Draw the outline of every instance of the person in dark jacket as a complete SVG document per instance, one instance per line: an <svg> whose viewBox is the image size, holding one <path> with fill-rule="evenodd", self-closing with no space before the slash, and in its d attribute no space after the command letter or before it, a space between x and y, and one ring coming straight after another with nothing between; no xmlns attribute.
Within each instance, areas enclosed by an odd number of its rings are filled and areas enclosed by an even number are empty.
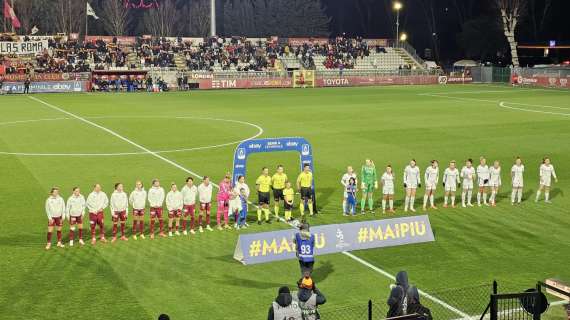
<svg viewBox="0 0 570 320"><path fill-rule="evenodd" d="M278 294L268 311L268 320L280 320L285 319L298 320L302 320L302 313L298 303L292 296L288 287L284 286L279 289Z"/></svg>
<svg viewBox="0 0 570 320"><path fill-rule="evenodd" d="M31 81L30 77L29 76L27 77L26 78L24 82L24 94L29 94L30 87Z"/></svg>
<svg viewBox="0 0 570 320"><path fill-rule="evenodd" d="M430 309L424 306L420 302L420 298L418 289L414 286L411 286L409 290L409 304L407 307L407 314L416 314L421 315L419 319L424 320L433 320Z"/></svg>
<svg viewBox="0 0 570 320"><path fill-rule="evenodd" d="M390 295L387 301L389 308L387 315L388 318L393 317L405 315L407 314L407 307L409 303L409 296L408 292L409 288L408 276L406 271L400 271L396 276L396 284L391 286L391 290Z"/></svg>
<svg viewBox="0 0 570 320"><path fill-rule="evenodd" d="M317 320L321 319L318 310L318 306L326 303L326 298L317 288L315 283L308 272L307 272L304 277L297 282L299 290L295 295L299 302L299 306L302 311L304 320Z"/></svg>

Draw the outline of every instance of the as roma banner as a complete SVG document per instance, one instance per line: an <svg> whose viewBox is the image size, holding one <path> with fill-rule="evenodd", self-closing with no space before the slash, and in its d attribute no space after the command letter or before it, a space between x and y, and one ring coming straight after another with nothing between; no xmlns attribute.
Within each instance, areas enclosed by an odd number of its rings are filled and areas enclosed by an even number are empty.
<svg viewBox="0 0 570 320"><path fill-rule="evenodd" d="M0 54L5 55L17 55L38 54L42 53L44 49L48 49L48 39L43 40L22 42L8 42L4 41L0 42Z"/></svg>
<svg viewBox="0 0 570 320"><path fill-rule="evenodd" d="M315 254L319 255L364 249L397 246L402 245L435 241L428 215L414 216L380 220L316 226L311 228L311 233L315 235ZM271 232L248 234L240 234L234 253L234 258L244 264L255 264L296 258L296 250L293 240L296 230L291 229Z"/></svg>

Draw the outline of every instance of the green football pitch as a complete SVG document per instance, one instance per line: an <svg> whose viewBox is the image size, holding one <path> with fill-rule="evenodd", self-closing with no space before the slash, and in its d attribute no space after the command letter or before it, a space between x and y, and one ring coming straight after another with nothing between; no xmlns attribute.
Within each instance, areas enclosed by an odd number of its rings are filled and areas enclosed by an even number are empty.
<svg viewBox="0 0 570 320"><path fill-rule="evenodd" d="M436 238L436 242L318 256L314 276L317 284L328 300L322 312L365 304L370 298L383 309L392 281L388 276L407 269L410 281L435 299L422 298L438 319L460 318L462 314L475 315L483 310L491 281L499 280L499 288L525 289L548 277L570 280L570 199L564 196L570 185L570 91L479 85L393 87L213 91L159 94L62 94L0 97L0 177L1 252L0 319L152 319L165 312L173 319L263 319L280 285L294 286L299 274L297 261L292 260L245 266L232 259L239 232L231 230L176 237L58 248L44 250L47 220L43 205L50 187L59 185L66 200L73 186L80 186L85 196L96 182L110 195L114 182L123 182L130 193L137 178L143 180L147 188L154 177L160 178L164 187L175 181L180 187L190 171L198 175L210 175L216 183L231 169L233 152L238 141L254 137L303 136L312 143L315 155L316 195L320 214L308 221L313 225L388 218L378 213L350 218L341 216L342 189L339 180L348 164L359 169L365 158L373 159L380 173L388 162L394 167L398 181L396 191L396 216L403 216L402 168L414 157L423 171L431 159L438 159L442 171L450 160L478 159L482 155L502 163L504 185L495 208L483 207L429 210L429 216ZM290 178L298 176L298 156L293 153L254 154L249 161L247 180L251 188L262 166L284 165ZM551 157L559 178L551 193L552 204L534 203L540 161L546 155ZM526 167L523 205L510 206L509 172L515 156L521 156ZM253 226L242 232L258 232L289 228L284 222ZM548 319L564 319L561 306L551 307ZM111 227L110 214L106 212L107 238ZM436 200L441 208L443 194L439 187ZM422 188L416 199L416 208L421 207ZM68 239L68 221L64 224L64 242ZM375 195L378 208L379 193Z"/></svg>

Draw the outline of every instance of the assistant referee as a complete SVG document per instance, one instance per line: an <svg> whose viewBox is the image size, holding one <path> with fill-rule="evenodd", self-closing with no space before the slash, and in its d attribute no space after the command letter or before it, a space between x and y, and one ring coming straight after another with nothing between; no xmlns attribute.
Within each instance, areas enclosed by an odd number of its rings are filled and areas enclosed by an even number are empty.
<svg viewBox="0 0 570 320"><path fill-rule="evenodd" d="M274 211L276 220L279 220L279 213L280 203L283 202L284 204L284 196L283 191L285 187L285 183L287 182L288 178L284 172L284 168L282 164L277 166L277 171L272 177L272 185L274 200Z"/></svg>
<svg viewBox="0 0 570 320"><path fill-rule="evenodd" d="M312 192L313 176L309 164L305 164L303 167L303 170L299 175L297 179L297 188L300 192L302 200L300 204L300 210L301 216L304 216L305 205L307 205L309 209L310 215L313 216L313 207Z"/></svg>
<svg viewBox="0 0 570 320"><path fill-rule="evenodd" d="M256 186L258 193L258 208L257 212L258 220L258 224L262 224L262 210L265 215L265 219L266 223L270 223L269 216L270 191L272 180L269 175L269 171L267 167L262 168L262 174L257 178L256 182Z"/></svg>

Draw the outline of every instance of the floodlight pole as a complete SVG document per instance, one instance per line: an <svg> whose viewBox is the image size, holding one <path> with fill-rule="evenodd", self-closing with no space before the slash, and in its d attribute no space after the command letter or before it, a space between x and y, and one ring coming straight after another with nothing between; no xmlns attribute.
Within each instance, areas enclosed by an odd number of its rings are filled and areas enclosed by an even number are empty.
<svg viewBox="0 0 570 320"><path fill-rule="evenodd" d="M397 10L397 14L396 27L396 42L398 48L399 46L399 21L400 9L399 7L395 10Z"/></svg>
<svg viewBox="0 0 570 320"><path fill-rule="evenodd" d="M210 0L210 36L213 37L216 35L216 1L214 0Z"/></svg>

